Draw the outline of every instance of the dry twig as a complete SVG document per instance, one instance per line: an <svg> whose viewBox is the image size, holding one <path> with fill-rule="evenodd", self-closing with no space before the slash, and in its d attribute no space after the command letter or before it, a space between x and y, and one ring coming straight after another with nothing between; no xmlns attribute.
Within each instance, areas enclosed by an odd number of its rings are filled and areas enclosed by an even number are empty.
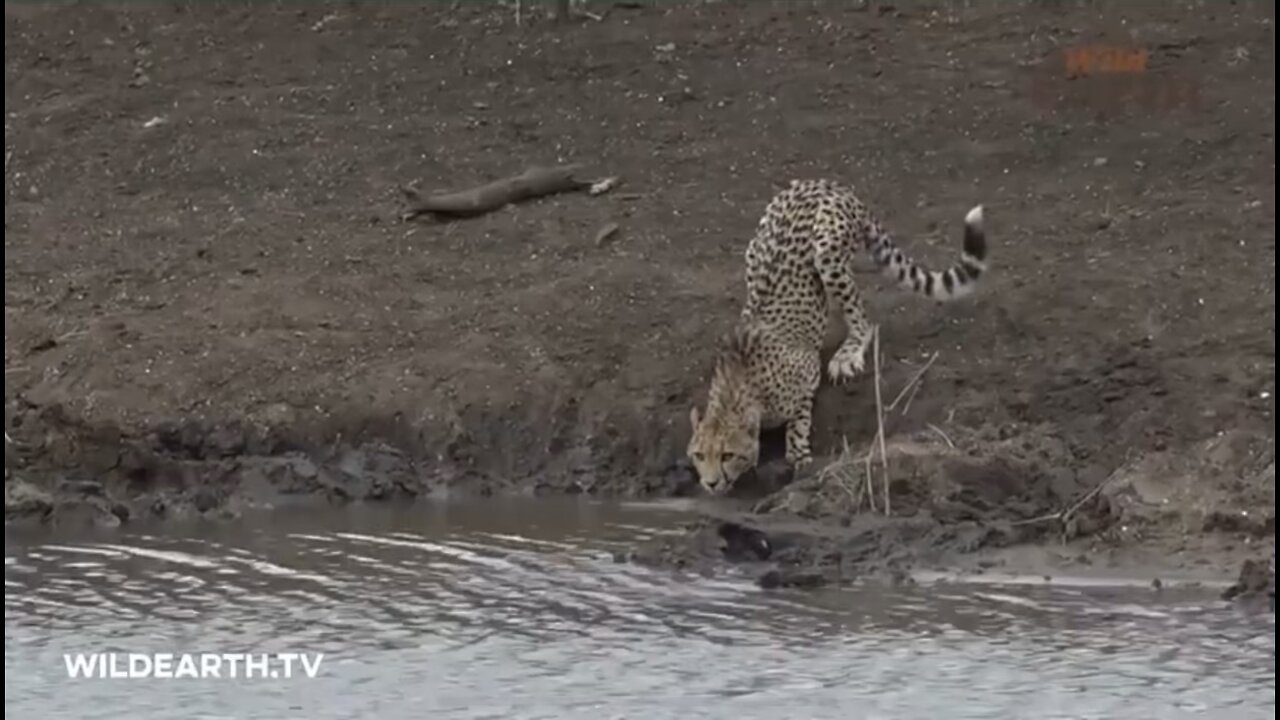
<svg viewBox="0 0 1280 720"><path fill-rule="evenodd" d="M1070 521L1071 517L1077 512L1088 502L1099 494L1111 481L1114 476L1114 473L1098 484L1076 502L1062 511L1011 523L1011 526L1022 526L1057 520L1065 524Z"/></svg>
<svg viewBox="0 0 1280 720"><path fill-rule="evenodd" d="M917 371L889 405L888 409L891 413L907 393L918 385L924 375L938 358L939 354L936 350L921 369ZM903 413L910 404L909 398L906 406L904 406Z"/></svg>
<svg viewBox="0 0 1280 720"><path fill-rule="evenodd" d="M883 511L886 516L891 514L889 483L889 471L888 467L884 420L884 412L881 395L881 375L880 371L881 359L878 327L873 330L875 397L877 416L877 441L880 452L883 474L882 481L883 503Z"/></svg>
<svg viewBox="0 0 1280 720"><path fill-rule="evenodd" d="M865 473L865 492L871 512L876 512L876 508L872 467L872 460L874 453L874 446L864 455Z"/></svg>
<svg viewBox="0 0 1280 720"><path fill-rule="evenodd" d="M927 427L937 434L947 443L950 448L955 449L956 445L946 433L939 427L931 423L926 423Z"/></svg>
<svg viewBox="0 0 1280 720"><path fill-rule="evenodd" d="M906 397L906 401L901 410L901 415L905 416L907 413L922 384L918 383L912 387L910 394Z"/></svg>

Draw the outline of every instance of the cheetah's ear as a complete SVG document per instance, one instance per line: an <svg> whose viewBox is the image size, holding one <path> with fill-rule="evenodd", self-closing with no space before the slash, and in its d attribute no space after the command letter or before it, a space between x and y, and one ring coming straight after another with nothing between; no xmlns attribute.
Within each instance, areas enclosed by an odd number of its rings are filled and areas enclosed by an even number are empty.
<svg viewBox="0 0 1280 720"><path fill-rule="evenodd" d="M690 412L690 418L691 426L696 430L700 422L700 414L696 405L691 407Z"/></svg>

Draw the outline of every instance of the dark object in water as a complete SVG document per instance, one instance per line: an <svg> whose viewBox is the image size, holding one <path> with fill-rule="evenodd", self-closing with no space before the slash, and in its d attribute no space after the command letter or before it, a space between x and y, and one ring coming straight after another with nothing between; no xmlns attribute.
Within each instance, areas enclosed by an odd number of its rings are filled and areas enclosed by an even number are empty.
<svg viewBox="0 0 1280 720"><path fill-rule="evenodd" d="M1242 599L1260 596L1265 594L1274 600L1274 570L1273 565L1255 560L1246 560L1242 565L1238 580L1223 592L1222 597L1227 600Z"/></svg>
<svg viewBox="0 0 1280 720"><path fill-rule="evenodd" d="M774 569L765 573L758 579L757 584L764 589L773 589L789 587L811 589L820 587L826 584L826 578L819 573L813 572L783 571Z"/></svg>
<svg viewBox="0 0 1280 720"><path fill-rule="evenodd" d="M758 530L751 529L735 523L725 522L720 524L717 533L726 542L723 552L726 558L733 560L751 559L766 560L772 555L772 546L766 534Z"/></svg>

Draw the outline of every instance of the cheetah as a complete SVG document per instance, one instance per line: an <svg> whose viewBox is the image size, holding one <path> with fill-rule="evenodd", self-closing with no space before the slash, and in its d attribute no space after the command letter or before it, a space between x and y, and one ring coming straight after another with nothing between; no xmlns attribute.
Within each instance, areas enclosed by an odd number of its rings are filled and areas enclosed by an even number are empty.
<svg viewBox="0 0 1280 720"><path fill-rule="evenodd" d="M843 385L863 372L872 332L854 276L854 255L863 247L882 270L904 288L943 303L969 295L986 269L987 248L982 205L975 206L964 216L963 251L958 262L944 271L930 271L907 256L850 187L832 180L794 180L768 203L745 253L747 298L734 331L722 344L715 362L704 415L696 405L689 411L693 434L686 450L703 487L713 495L722 494L759 461L759 430L786 425L786 459L796 473L813 461L810 443L813 401L822 376L820 354L829 321L842 317L846 334L826 366L831 382Z"/></svg>

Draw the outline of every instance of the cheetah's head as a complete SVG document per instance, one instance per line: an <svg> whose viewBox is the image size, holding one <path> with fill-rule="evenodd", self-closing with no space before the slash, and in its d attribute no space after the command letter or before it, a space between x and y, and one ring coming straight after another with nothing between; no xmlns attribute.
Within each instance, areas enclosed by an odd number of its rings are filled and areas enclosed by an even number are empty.
<svg viewBox="0 0 1280 720"><path fill-rule="evenodd" d="M740 477L756 466L759 455L759 421L754 418L744 418L735 422L716 417L702 417L695 406L691 411L690 416L693 432L687 451L690 459L696 469L701 485L712 494L722 494L728 491Z"/></svg>

